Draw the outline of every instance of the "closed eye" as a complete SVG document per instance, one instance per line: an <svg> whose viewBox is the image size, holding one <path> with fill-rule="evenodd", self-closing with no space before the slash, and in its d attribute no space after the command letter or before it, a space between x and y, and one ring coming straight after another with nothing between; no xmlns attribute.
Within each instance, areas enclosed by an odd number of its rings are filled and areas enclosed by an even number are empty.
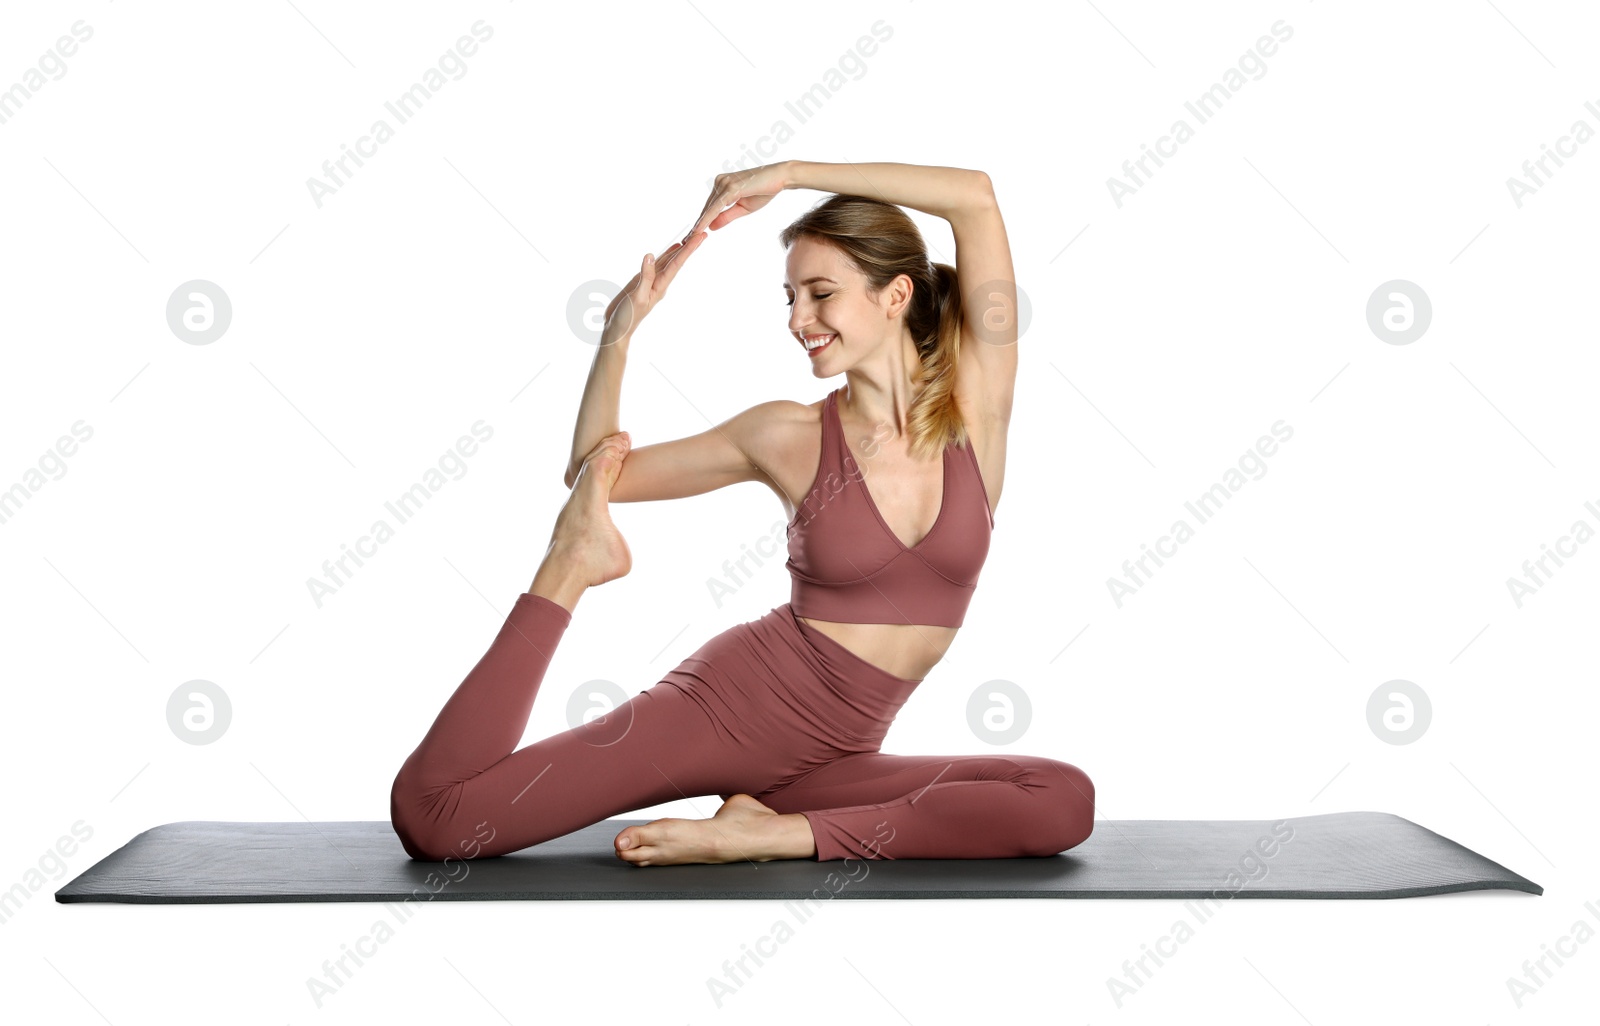
<svg viewBox="0 0 1600 1026"><path fill-rule="evenodd" d="M831 296L833 293L827 293L825 294L818 294L813 298L820 299L825 299ZM791 299L786 301L786 306L793 306L794 301Z"/></svg>

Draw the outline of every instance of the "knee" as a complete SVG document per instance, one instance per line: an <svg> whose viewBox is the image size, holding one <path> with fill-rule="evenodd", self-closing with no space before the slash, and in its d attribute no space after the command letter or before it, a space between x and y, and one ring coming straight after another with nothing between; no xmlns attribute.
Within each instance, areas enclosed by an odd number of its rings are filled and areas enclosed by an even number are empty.
<svg viewBox="0 0 1600 1026"><path fill-rule="evenodd" d="M392 784L390 797L391 825L407 855L415 861L442 861L453 853L441 841L441 833L437 824L426 815L423 793L407 781L403 769Z"/></svg>
<svg viewBox="0 0 1600 1026"><path fill-rule="evenodd" d="M413 860L435 862L443 861L446 855L437 848L432 840L425 832L419 833L401 819L391 815L391 824L406 854Z"/></svg>
<svg viewBox="0 0 1600 1026"><path fill-rule="evenodd" d="M403 848L411 860L434 862L444 861L444 857L427 844L419 844L415 835L395 822L392 824Z"/></svg>
<svg viewBox="0 0 1600 1026"><path fill-rule="evenodd" d="M1076 847L1088 839L1093 829L1095 802L1095 789L1092 781L1084 771L1074 765L1056 760L1040 759L1034 768L1037 782L1042 785L1048 797L1046 812L1040 817L1038 843L1034 854L1044 856L1057 854Z"/></svg>

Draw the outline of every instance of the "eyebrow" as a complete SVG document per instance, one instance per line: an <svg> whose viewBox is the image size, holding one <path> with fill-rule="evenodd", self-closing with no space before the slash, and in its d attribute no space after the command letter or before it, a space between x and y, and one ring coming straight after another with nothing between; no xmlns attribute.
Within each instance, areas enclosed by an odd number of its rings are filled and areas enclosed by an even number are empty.
<svg viewBox="0 0 1600 1026"><path fill-rule="evenodd" d="M822 276L814 276L804 280L800 283L802 286L812 284L819 281L823 281L832 284L837 284L836 280ZM786 281L782 283L782 287L786 289L791 288Z"/></svg>

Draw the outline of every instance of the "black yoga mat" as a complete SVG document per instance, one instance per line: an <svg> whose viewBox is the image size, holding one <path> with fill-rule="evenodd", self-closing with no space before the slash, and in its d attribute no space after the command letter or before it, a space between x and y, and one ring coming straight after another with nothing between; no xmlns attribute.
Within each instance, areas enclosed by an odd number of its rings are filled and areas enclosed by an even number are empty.
<svg viewBox="0 0 1600 1026"><path fill-rule="evenodd" d="M1038 898L1391 898L1495 888L1542 894L1542 887L1441 835L1392 814L1362 811L1267 821L1099 820L1090 839L1068 852L1044 858L919 860L804 860L640 867L617 859L611 841L624 826L649 820L611 819L510 855L468 861L418 862L406 856L389 822L177 822L145 831L55 892L58 902L189 903L446 900L619 899Z"/></svg>

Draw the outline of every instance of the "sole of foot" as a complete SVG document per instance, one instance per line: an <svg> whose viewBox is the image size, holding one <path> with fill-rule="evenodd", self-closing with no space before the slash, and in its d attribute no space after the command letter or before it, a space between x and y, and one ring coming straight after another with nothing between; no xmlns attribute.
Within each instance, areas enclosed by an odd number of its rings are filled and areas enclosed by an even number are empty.
<svg viewBox="0 0 1600 1026"><path fill-rule="evenodd" d="M557 517L545 563L560 566L564 576L572 577L585 586L596 586L626 575L631 570L631 555L627 543L609 516L609 496L631 447L631 439L625 431L602 438L586 457L567 500Z"/></svg>

